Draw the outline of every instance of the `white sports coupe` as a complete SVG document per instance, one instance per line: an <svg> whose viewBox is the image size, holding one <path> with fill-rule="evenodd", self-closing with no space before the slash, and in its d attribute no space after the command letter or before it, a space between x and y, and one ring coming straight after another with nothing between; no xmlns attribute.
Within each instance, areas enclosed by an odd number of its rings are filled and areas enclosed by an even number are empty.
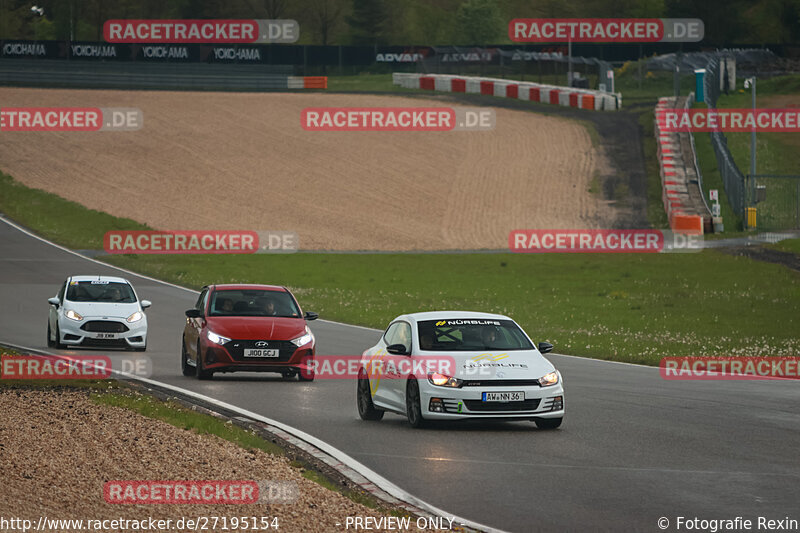
<svg viewBox="0 0 800 533"><path fill-rule="evenodd" d="M504 315L473 312L453 311L449 312L425 312L398 316L389 325L378 343L363 353L360 361L357 391L357 404L360 417L365 420L380 420L386 410L406 416L413 427L420 427L428 420L465 419L532 419L540 429L553 429L560 426L564 415L564 392L561 374L542 354L552 351L553 344L542 342L536 346L518 324Z"/></svg>

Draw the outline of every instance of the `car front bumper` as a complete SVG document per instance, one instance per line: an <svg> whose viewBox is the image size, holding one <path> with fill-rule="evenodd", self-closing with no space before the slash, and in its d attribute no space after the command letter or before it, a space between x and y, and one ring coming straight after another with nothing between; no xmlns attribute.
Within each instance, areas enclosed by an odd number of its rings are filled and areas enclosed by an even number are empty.
<svg viewBox="0 0 800 533"><path fill-rule="evenodd" d="M564 390L561 383L548 387L530 386L504 386L453 388L435 386L426 380L419 380L420 400L423 417L427 419L444 420L503 418L513 419L560 418L564 416L565 402ZM484 392L524 392L524 401L510 402L483 402Z"/></svg>
<svg viewBox="0 0 800 533"><path fill-rule="evenodd" d="M279 356L274 358L248 358L243 356L243 350L251 346L257 340L234 340L222 345L207 343L202 347L204 369L216 372L275 372L279 373L288 372L300 372L307 373L309 362L314 356L314 346L311 342L298 348L289 341L273 340L267 341L279 349Z"/></svg>
<svg viewBox="0 0 800 533"><path fill-rule="evenodd" d="M59 328L61 335L61 343L66 345L129 348L145 348L147 341L147 322L146 318L134 323L129 323L123 318L115 317L107 319L100 317L85 317L80 321L76 321L63 317L59 317ZM98 328L89 323L103 323L109 327ZM111 331L119 328L117 324L124 326L128 331ZM94 331L97 329L107 329L110 331Z"/></svg>

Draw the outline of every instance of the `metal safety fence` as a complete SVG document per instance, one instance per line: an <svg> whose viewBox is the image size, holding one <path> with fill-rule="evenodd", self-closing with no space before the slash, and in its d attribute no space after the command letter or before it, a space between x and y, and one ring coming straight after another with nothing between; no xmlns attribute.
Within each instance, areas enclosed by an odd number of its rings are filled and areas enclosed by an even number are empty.
<svg viewBox="0 0 800 533"><path fill-rule="evenodd" d="M756 217L756 228L760 231L774 231L792 229L800 229L800 175L789 175L757 174L753 182L755 186L754 195L757 208Z"/></svg>
<svg viewBox="0 0 800 533"><path fill-rule="evenodd" d="M740 219L745 220L745 209L748 204L747 191L745 177L737 166L729 149L726 136L720 131L710 132L712 146L715 153L717 164L727 196L733 210ZM723 92L727 92L735 88L729 85L731 77L728 71L728 62L722 60L728 56L722 54L715 54L708 62L705 68L706 72L704 80L704 100L709 109L716 109L719 96Z"/></svg>

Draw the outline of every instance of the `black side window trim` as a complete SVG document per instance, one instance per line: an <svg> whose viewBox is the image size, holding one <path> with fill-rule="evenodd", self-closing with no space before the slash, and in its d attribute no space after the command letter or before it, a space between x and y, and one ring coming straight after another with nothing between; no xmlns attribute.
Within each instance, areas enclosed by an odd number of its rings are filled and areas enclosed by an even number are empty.
<svg viewBox="0 0 800 533"><path fill-rule="evenodd" d="M195 308L200 311L204 311L205 303L206 298L209 291L208 287L207 288L202 289L197 301L195 305Z"/></svg>

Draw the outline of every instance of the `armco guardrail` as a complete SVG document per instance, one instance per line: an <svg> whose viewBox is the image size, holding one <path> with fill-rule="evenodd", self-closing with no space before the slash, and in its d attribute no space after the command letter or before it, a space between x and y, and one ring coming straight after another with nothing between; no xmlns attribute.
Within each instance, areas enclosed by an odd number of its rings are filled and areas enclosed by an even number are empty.
<svg viewBox="0 0 800 533"><path fill-rule="evenodd" d="M315 77L293 76L293 66L208 64L147 63L87 61L0 59L0 85L17 86L83 88L206 90L244 90L327 89L327 77Z"/></svg>
<svg viewBox="0 0 800 533"><path fill-rule="evenodd" d="M659 116L660 112L678 107L680 99L672 97L661 97L658 102L655 112L656 119L654 128L662 187L662 198L672 231L677 231L697 233L710 232L712 225L711 214L705 204L695 164L692 141L688 132L664 132L660 126Z"/></svg>
<svg viewBox="0 0 800 533"><path fill-rule="evenodd" d="M410 73L393 73L393 84L407 88L450 92L473 93L497 96L592 110L618 110L621 106L622 97L620 93L611 93L593 90L575 88L493 78L460 76L456 75Z"/></svg>

